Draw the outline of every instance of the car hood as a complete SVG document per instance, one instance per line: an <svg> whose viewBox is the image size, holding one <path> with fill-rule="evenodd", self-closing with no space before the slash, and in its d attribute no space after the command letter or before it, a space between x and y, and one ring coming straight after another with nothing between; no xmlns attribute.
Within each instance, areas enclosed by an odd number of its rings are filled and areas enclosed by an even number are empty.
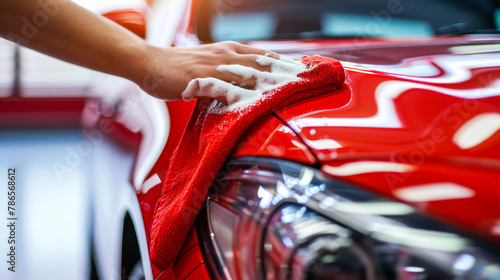
<svg viewBox="0 0 500 280"><path fill-rule="evenodd" d="M315 54L337 58L342 61L346 71L346 86L337 92L294 105L277 112L277 116L291 128L313 152L325 173L361 186L383 195L412 204L423 212L500 241L500 208L496 206L500 200L499 182L500 178L500 37L455 37L404 42L373 41L356 44L348 41L290 42L282 52L296 57Z"/></svg>

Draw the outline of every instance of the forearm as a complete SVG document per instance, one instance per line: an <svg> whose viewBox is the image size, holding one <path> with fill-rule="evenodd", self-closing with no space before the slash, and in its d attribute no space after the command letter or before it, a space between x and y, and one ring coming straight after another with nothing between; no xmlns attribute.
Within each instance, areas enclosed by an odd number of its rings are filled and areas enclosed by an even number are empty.
<svg viewBox="0 0 500 280"><path fill-rule="evenodd" d="M256 62L257 55L265 55L277 59L279 56L260 49L232 42L227 42L184 48L173 47L163 48L154 47L124 28L103 17L94 14L68 0L0 0L0 36L25 46L63 60L95 70L123 77L133 81L150 95L166 100L182 100L182 93L193 79L212 77L232 85L236 84L249 88L254 88L256 77L245 77L218 70L218 66L236 64L253 68L259 71L269 71L270 66L263 66ZM198 98L215 98L227 102L226 94L218 91L216 96L203 88L199 88L185 99Z"/></svg>
<svg viewBox="0 0 500 280"><path fill-rule="evenodd" d="M145 74L147 52L150 47L140 38L118 25L103 17L97 15L67 0L3 0L0 6L0 36L25 46L66 61L99 71L127 78L136 82L142 79Z"/></svg>

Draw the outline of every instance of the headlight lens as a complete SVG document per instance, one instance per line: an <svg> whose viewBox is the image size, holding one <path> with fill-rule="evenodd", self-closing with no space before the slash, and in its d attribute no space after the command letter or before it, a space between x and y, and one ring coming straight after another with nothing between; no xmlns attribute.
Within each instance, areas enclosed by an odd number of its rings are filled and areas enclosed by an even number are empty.
<svg viewBox="0 0 500 280"><path fill-rule="evenodd" d="M421 280L434 279L500 279L500 267L495 246L486 246L450 227L421 215L408 205L383 198L361 189L326 177L318 170L294 163L271 159L241 158L229 163L216 181L209 196L206 210L201 218L203 235L208 251L216 253L211 260L216 276L229 279L340 279L344 280L381 279Z"/></svg>

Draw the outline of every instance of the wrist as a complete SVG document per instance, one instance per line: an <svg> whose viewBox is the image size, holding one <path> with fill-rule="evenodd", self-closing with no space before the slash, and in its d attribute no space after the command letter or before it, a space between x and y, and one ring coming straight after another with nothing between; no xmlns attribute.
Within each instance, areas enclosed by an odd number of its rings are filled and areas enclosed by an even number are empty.
<svg viewBox="0 0 500 280"><path fill-rule="evenodd" d="M120 44L114 53L114 57L112 65L116 65L115 71L118 76L125 78L139 85L140 85L141 81L146 74L148 70L150 62L150 54L153 50L155 48L139 38L132 40L125 44Z"/></svg>
<svg viewBox="0 0 500 280"><path fill-rule="evenodd" d="M161 50L160 48L151 45L147 45L145 49L145 53L143 58L140 64L137 64L141 67L136 68L134 80L133 81L149 94L158 97L155 93L162 79L161 77L158 77L158 71L157 59Z"/></svg>
<svg viewBox="0 0 500 280"><path fill-rule="evenodd" d="M146 53L141 65L140 70L136 72L136 75L133 81L143 89L144 91L153 96L165 100L172 100L172 97L166 95L165 89L168 78L167 73L165 70L170 62L173 48L162 48L148 45L146 49ZM178 97L173 99L179 99Z"/></svg>

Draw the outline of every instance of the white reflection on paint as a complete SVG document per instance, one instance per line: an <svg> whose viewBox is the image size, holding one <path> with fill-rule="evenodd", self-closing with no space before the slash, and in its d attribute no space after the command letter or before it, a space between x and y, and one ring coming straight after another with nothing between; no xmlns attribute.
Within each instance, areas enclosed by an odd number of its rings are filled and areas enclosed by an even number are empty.
<svg viewBox="0 0 500 280"><path fill-rule="evenodd" d="M336 167L325 165L321 168L322 171L329 174L337 176L349 176L368 173L385 172L395 172L400 173L411 172L415 170L414 166L406 164L392 162L370 161L361 161L349 163Z"/></svg>
<svg viewBox="0 0 500 280"><path fill-rule="evenodd" d="M489 67L496 67L500 62L500 54L483 54L479 55L474 55L472 60L471 56L442 56L435 58L432 62L439 68L437 69L445 73L441 76L436 77L436 71L432 71L430 67L426 69L421 61L415 61L406 66L404 62L398 64L387 66L364 64L358 64L350 63L346 66L354 67L366 70L372 70L381 71L392 74L395 76L401 76L407 79L419 82L442 84L458 83L469 80L471 77L471 73L470 69ZM423 77L423 73L419 73L424 70L429 71L425 77ZM403 70L403 68L407 68L409 70ZM342 62L345 66L346 62ZM352 69L352 71L356 71L356 69Z"/></svg>
<svg viewBox="0 0 500 280"><path fill-rule="evenodd" d="M159 177L157 173L156 173L153 175L144 182L141 189L142 193L146 193L153 187L161 183L161 179Z"/></svg>
<svg viewBox="0 0 500 280"><path fill-rule="evenodd" d="M318 150L333 149L337 149L342 147L343 146L336 141L332 139L326 139L312 140L304 139L307 145L312 148Z"/></svg>
<svg viewBox="0 0 500 280"><path fill-rule="evenodd" d="M485 141L497 132L500 128L500 114L496 113L486 113L477 116L471 119L461 126L457 131L453 137L453 142L462 149L469 149L475 147L479 145Z"/></svg>
<svg viewBox="0 0 500 280"><path fill-rule="evenodd" d="M357 214L372 215L389 215L393 216L400 215L405 215L413 213L414 211L412 207L408 205L402 203L394 202L364 202L360 203L344 201L340 201L332 205L333 210L351 213Z"/></svg>
<svg viewBox="0 0 500 280"><path fill-rule="evenodd" d="M320 127L324 126L337 127L369 127L400 128L402 126L395 108L394 100L407 90L416 89L426 90L460 98L467 99L471 99L482 98L500 95L500 80L497 80L488 87L484 88L477 88L462 90L452 89L429 85L416 82L400 81L387 81L380 84L375 91L375 100L377 107L377 113L372 116L364 118L306 118L301 118L295 121L290 121L289 124L295 127Z"/></svg>
<svg viewBox="0 0 500 280"><path fill-rule="evenodd" d="M431 77L439 75L442 72L437 67L427 61L417 60L418 61L413 61L408 64L405 62L399 64L393 65L373 65L363 64L348 62L342 62L343 66L348 69L354 67L359 68L379 71L392 74L396 74L400 75L418 77Z"/></svg>
<svg viewBox="0 0 500 280"><path fill-rule="evenodd" d="M475 55L473 59L469 56L447 56L436 58L433 62L441 68L444 73L442 76L434 78L422 78L414 77L416 78L409 77L410 79L421 82L438 83L442 84L457 83L469 80L472 76L470 69L489 67L497 67L500 61L500 55L496 54L491 54L487 55Z"/></svg>
<svg viewBox="0 0 500 280"><path fill-rule="evenodd" d="M315 126L318 127L326 126L337 127L380 127L397 128L401 127L400 121L395 109L393 101L401 92L396 92L391 90L387 91L380 90L384 83L382 83L377 88L375 92L375 101L378 109L376 114L370 117L362 118L307 118L307 117L298 119L298 120L289 122L290 126L299 128Z"/></svg>
<svg viewBox="0 0 500 280"><path fill-rule="evenodd" d="M447 182L445 183L439 183L427 184L411 186L399 189L395 191L395 195L399 198L406 201L415 202L423 202L444 200L461 199L473 197L475 193L472 189L453 183Z"/></svg>
<svg viewBox="0 0 500 280"><path fill-rule="evenodd" d="M299 149L302 151L307 158L307 159L313 163L316 163L316 159L312 153L310 151L308 147L299 141L294 140L290 141Z"/></svg>

